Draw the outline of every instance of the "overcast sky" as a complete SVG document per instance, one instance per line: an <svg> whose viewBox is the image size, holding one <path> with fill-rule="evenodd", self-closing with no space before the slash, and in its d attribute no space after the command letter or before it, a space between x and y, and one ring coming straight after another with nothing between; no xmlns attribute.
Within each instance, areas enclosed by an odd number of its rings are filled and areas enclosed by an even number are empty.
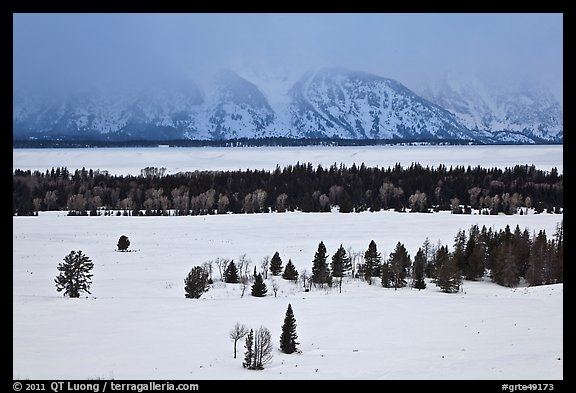
<svg viewBox="0 0 576 393"><path fill-rule="evenodd" d="M169 75L185 74L199 79L222 67L236 69L249 67L265 70L283 66L295 74L317 66L340 66L370 72L397 80L412 88L417 88L425 81L438 78L447 73L461 77L478 72L504 81L510 76L526 75L550 86L561 99L563 80L563 15L530 13L516 14L489 13L407 14L316 13L306 14L261 13L251 14L67 14L14 14L13 41L14 84L17 89L23 82L75 85L90 81L136 81L162 79Z"/></svg>

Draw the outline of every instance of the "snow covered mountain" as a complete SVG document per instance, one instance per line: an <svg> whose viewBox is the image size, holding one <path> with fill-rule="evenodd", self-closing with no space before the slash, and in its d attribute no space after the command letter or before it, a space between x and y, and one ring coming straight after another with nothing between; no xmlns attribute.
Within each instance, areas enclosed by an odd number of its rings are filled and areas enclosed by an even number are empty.
<svg viewBox="0 0 576 393"><path fill-rule="evenodd" d="M423 90L422 97L395 80L366 73L338 68L324 68L309 72L299 78L265 77L247 73L242 76L230 70L220 71L202 88L190 80L150 86L143 90L94 88L65 95L48 95L15 92L13 98L13 135L15 139L38 139L160 140L179 139L212 140L285 136L293 138L334 137L349 139L401 139L502 141L522 143L547 142L563 142L562 108L551 96L534 87L524 89L520 97L514 92L500 92L494 96L479 88L465 88L444 83Z"/></svg>
<svg viewBox="0 0 576 393"><path fill-rule="evenodd" d="M535 143L542 142L563 142L563 113L562 106L546 87L526 80L520 81L510 81L506 84L498 84L472 77L466 79L465 83L459 82L454 79L444 78L429 85L422 89L422 96L455 114L460 122L479 135L483 135L490 140L505 142Z"/></svg>
<svg viewBox="0 0 576 393"><path fill-rule="evenodd" d="M292 99L291 109L293 125L300 135L316 137L329 136L351 139L426 138L433 139L474 139L468 129L458 123L454 115L420 97L398 82L366 73L330 68L308 74L295 84L291 92Z"/></svg>

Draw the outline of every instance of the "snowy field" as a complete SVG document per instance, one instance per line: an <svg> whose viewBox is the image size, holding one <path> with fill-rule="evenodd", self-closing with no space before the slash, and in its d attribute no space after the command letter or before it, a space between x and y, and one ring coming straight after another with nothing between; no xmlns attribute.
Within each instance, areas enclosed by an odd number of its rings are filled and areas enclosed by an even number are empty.
<svg viewBox="0 0 576 393"><path fill-rule="evenodd" d="M193 266L218 257L236 259L244 253L259 270L262 257L279 252L285 266L289 257L299 271L311 271L313 257L319 242L324 240L330 257L340 244L355 251L365 251L372 238L385 258L399 240L404 243L412 258L426 238L451 246L458 228L467 230L473 224L501 229L507 225L544 231L551 236L563 215L489 216L382 212L351 214L327 213L297 213L242 215L168 217L67 217L64 213L50 212L34 217L13 217L13 379L174 379L197 380L260 379L363 379L394 380L442 379L563 380L563 285L505 288L489 282L464 282L463 293L444 294L431 282L423 292L406 288L396 291L354 280L344 282L342 289L315 289L306 294L300 286L275 277L281 286L275 298L270 275L266 282L269 296L264 298L242 297L240 285L218 283L198 300L184 298L183 280ZM263 372L242 369L243 341L238 344L238 358L233 360L233 345L227 335L237 321L255 329L262 325L272 331L274 358ZM71 250L81 250L94 261L92 294L78 299L63 298L54 285L58 265ZM289 302L293 307L302 354L285 355L278 350L282 322ZM115 252L117 240L123 233L131 239L130 253ZM213 277L220 278L215 265Z"/></svg>
<svg viewBox="0 0 576 393"><path fill-rule="evenodd" d="M563 173L563 145L535 145L501 146L377 146L355 147L275 147L219 148L212 147L190 148L119 148L59 149L13 149L13 169L44 170L59 166L65 166L71 171L82 168L107 170L113 174L128 174L139 175L141 169L147 167L166 168L168 174L183 171L204 170L275 169L277 164L282 168L288 165L311 162L314 166L320 165L327 167L335 163L350 166L354 163L368 166L389 167L399 163L406 168L415 162L437 168L441 163L447 166L466 165L504 168L516 165L533 164L539 169L549 170L556 166L559 173Z"/></svg>
<svg viewBox="0 0 576 393"><path fill-rule="evenodd" d="M362 254L374 239L383 257L387 257L399 240L405 245L412 258L427 237L433 245L439 241L452 248L457 231L475 224L499 230L508 225L552 234L564 215L540 214L493 216L381 212L352 214L310 213L165 217L67 217L65 212L41 212L38 217L13 217L13 379L120 379L239 380L261 379L444 380L563 380L563 284L538 287L505 288L489 282L465 282L461 294L443 294L431 282L423 292L406 288L397 291L355 280L344 281L341 294L337 289L315 289L306 294L301 286L275 278L281 287L274 298L270 276L267 281L267 298L241 297L241 285L218 283L198 300L184 298L183 280L192 267L217 257L238 259L243 254L259 268L263 257L279 252L285 266L290 258L298 270L310 272L319 241L324 241L330 258L340 244ZM518 164L534 164L538 169L563 171L562 146L394 146L388 147L223 148L77 149L13 149L13 168L43 170L59 166L106 170L118 174L137 174L146 166L166 167L168 173L199 169L273 169L301 161L326 166L337 163L386 167L397 164L450 165L512 166ZM233 345L227 335L237 321L257 330L261 325L271 330L274 348L272 361L262 372L242 369L243 341L238 342L238 359L233 359ZM81 250L94 261L92 294L78 299L64 298L55 288L56 267L71 250ZM289 302L294 311L302 354L285 355L278 350L282 323ZM132 252L121 253L114 250L121 234L129 236ZM213 277L220 278L215 265Z"/></svg>

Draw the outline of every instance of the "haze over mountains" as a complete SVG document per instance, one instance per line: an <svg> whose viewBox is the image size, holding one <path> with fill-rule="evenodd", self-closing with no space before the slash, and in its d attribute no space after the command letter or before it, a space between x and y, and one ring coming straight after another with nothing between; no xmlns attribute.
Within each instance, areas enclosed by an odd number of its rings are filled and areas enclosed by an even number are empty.
<svg viewBox="0 0 576 393"><path fill-rule="evenodd" d="M335 67L327 67L313 70L294 77L288 73L238 72L227 69L218 72L206 81L175 80L136 88L106 87L102 85L54 95L30 91L13 91L13 138L19 139L159 140L189 139L196 140L216 140L271 137L309 138L437 140L470 140L483 143L563 143L563 106L544 85L528 82L503 86L472 78L464 82L447 79L432 82L415 92L398 81L365 72Z"/></svg>

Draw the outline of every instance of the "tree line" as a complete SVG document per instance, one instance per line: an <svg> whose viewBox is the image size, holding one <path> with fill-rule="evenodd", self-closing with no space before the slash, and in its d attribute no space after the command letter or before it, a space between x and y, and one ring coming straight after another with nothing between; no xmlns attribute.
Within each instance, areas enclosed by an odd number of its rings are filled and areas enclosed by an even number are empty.
<svg viewBox="0 0 576 393"><path fill-rule="evenodd" d="M173 147L262 147L295 146L299 147L310 146L367 146L390 145L460 145L483 144L472 140L454 139L418 138L361 139L345 139L336 137L316 138L266 137L254 138L244 138L201 140L182 139L146 140L110 139L89 139L67 135L65 138L13 139L13 148L81 148L100 147L104 148L117 147L140 147L155 148L161 145ZM539 144L555 144L543 140Z"/></svg>
<svg viewBox="0 0 576 393"><path fill-rule="evenodd" d="M370 285L379 281L382 287L398 289L408 286L421 290L426 288L426 277L445 293L459 292L464 280L476 281L488 277L496 284L508 287L515 287L521 284L536 286L563 282L563 221L558 224L552 238L543 230L531 234L527 228L521 230L518 224L512 232L509 225L500 230L472 225L468 231L459 230L455 237L452 249L440 243L433 245L427 238L412 259L403 243L398 241L393 251L387 256L382 256L375 241L371 240L365 252L347 251L342 245L330 256L323 241L320 242L313 258L310 273L305 269L298 273L290 258L285 266L277 251L272 258L264 257L258 272L256 265L252 274L248 274L250 261L243 254L239 270L234 260L219 258L194 267L185 280L186 297L197 298L209 290L212 283L213 263L221 270L220 281L243 284L242 297L248 284L252 282L251 295L257 297L267 296L268 289L264 281L269 271L273 277L279 276L288 281L301 282L306 292L315 287L338 287L341 293L343 277L349 277L366 281ZM271 280L275 297L278 289L276 281ZM238 272L244 270L244 274Z"/></svg>
<svg viewBox="0 0 576 393"><path fill-rule="evenodd" d="M406 168L398 164L388 168L370 167L354 164L350 167L333 165L327 168L321 166L313 167L311 163L298 163L282 168L277 166L275 170L199 171L166 174L166 168L147 167L141 170L140 175L111 175L107 171L78 169L71 173L66 167L53 168L44 172L16 169L13 174L13 215L34 215L41 211L68 211L70 215L191 215L282 212L299 210L305 212L327 212L336 207L343 213L353 212L389 210L417 212L450 211L456 214L470 214L473 210L485 214L523 214L531 207L537 212L561 213L563 209L563 176L554 167L549 171L538 170L532 165L518 165L508 168L426 166L415 163Z"/></svg>
<svg viewBox="0 0 576 393"><path fill-rule="evenodd" d="M264 297L269 293L265 281L269 270L273 278L279 276L288 281L301 282L307 292L313 287L338 286L341 292L342 280L346 276L364 280L371 286L378 278L382 287L396 289L406 287L410 279L410 286L420 290L426 288L427 277L445 292L458 292L464 280L479 280L487 276L497 284L508 287L517 287L523 279L527 285L534 286L563 283L563 219L556 227L554 235L549 237L543 229L531 234L527 228L521 230L518 224L513 231L509 225L500 230L472 225L468 231L459 230L455 236L452 250L439 242L434 246L427 237L412 259L403 243L398 241L393 251L386 257L379 252L375 241L371 240L366 250L360 253L345 249L342 243L331 257L323 241L319 243L313 258L310 273L305 268L299 273L290 258L285 266L277 250L272 257L264 256L259 271L255 264L253 272L249 273L251 262L244 253L237 263L228 258L218 258L193 267L184 280L185 298L197 299L209 290L214 281L213 274L215 264L220 274L220 280L227 283L243 285L242 297L247 286L251 282L251 296ZM81 292L89 293L94 263L79 250L70 252L58 266L59 274L55 280L57 291L64 291L64 296L79 297ZM131 244L127 236L122 235L117 243L118 251L125 252ZM273 291L276 297L278 287L272 280Z"/></svg>

